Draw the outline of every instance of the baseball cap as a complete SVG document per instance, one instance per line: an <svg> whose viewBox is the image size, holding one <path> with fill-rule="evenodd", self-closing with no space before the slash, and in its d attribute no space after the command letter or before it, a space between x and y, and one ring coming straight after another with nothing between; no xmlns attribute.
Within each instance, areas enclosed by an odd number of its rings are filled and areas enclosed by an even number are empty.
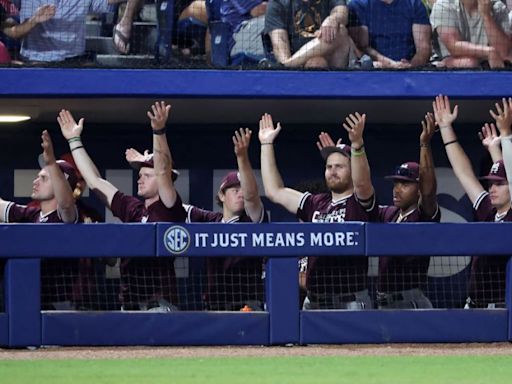
<svg viewBox="0 0 512 384"><path fill-rule="evenodd" d="M57 160L56 163L59 167L63 173L70 185L72 190L75 190L78 180L77 172L74 167L68 162L64 160ZM42 170L46 165L47 165L41 153L38 158L38 162Z"/></svg>
<svg viewBox="0 0 512 384"><path fill-rule="evenodd" d="M222 180L221 185L220 183L219 191L223 192L227 189L236 186L240 185L239 173L236 171L232 171L228 173L227 173Z"/></svg>
<svg viewBox="0 0 512 384"><path fill-rule="evenodd" d="M142 168L145 167L150 168L154 168L153 154L151 154L146 157L144 161L137 161L129 162L132 168L133 168L138 171ZM174 181L178 178L179 174L179 171L172 169L172 180Z"/></svg>
<svg viewBox="0 0 512 384"><path fill-rule="evenodd" d="M502 160L499 160L493 164L487 176L481 177L480 180L501 181L505 181L507 180L507 176L504 164Z"/></svg>
<svg viewBox="0 0 512 384"><path fill-rule="evenodd" d="M415 162L406 162L395 168L394 174L392 175L385 176L386 179L400 180L412 182L419 182L419 164Z"/></svg>
<svg viewBox="0 0 512 384"><path fill-rule="evenodd" d="M323 159L326 160L333 153L339 153L346 157L351 158L351 148L349 145L343 144L339 144L335 146L330 146L322 148L320 152Z"/></svg>

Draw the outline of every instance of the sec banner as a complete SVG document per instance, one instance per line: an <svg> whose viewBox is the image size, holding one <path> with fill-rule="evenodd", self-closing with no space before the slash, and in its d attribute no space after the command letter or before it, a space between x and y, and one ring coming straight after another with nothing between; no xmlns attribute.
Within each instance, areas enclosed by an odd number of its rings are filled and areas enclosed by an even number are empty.
<svg viewBox="0 0 512 384"><path fill-rule="evenodd" d="M364 223L330 224L296 223L254 224L229 224L213 223L211 224L159 224L157 231L158 246L157 251L159 255L200 256L235 256L239 255L256 256L286 256L345 255L353 255L364 254Z"/></svg>

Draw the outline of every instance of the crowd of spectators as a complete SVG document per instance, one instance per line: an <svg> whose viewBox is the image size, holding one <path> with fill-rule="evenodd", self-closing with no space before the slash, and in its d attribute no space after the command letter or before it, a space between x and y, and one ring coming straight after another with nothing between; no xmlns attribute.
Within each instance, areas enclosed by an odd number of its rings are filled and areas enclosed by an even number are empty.
<svg viewBox="0 0 512 384"><path fill-rule="evenodd" d="M220 14L220 21L225 24L230 55L245 53L257 58L261 67L316 68L358 68L365 62L365 67L402 69L432 67L461 68L504 68L512 62L512 14L506 0L440 0L429 2L421 0L239 0L175 1L174 22L192 17L207 26L216 11ZM112 45L120 55L132 53L132 24L145 3L144 0L79 0L54 4L46 0L0 0L0 63L9 63L14 58L24 62L58 62L74 60L83 61L88 59L85 47L87 15L112 12L112 6L119 3L127 4L112 26ZM206 30L206 40L192 51L181 48L178 53L206 54L204 64L210 60L210 35ZM180 45L179 33L175 27L172 43Z"/></svg>

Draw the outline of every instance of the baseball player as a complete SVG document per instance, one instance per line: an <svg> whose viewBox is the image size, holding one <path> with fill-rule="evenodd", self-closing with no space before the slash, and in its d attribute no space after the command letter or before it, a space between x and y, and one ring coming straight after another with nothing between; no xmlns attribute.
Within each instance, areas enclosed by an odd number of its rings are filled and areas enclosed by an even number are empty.
<svg viewBox="0 0 512 384"><path fill-rule="evenodd" d="M77 123L69 111L63 110L59 113L58 120L63 135L68 141L72 155L79 170L91 190L97 194L117 218L124 222L185 222L185 214L180 197L176 191L173 181L172 163L165 133L167 121L171 107L163 102L155 102L148 113L153 133L154 161L147 161L139 164L138 194L143 200L124 194L108 181L102 178L94 163L87 153L81 138L84 118ZM152 309L165 311L177 308L172 303L175 299L174 269L172 258L160 258L155 260L146 260L132 259L123 263L121 274L123 309ZM161 155L166 149L169 155Z"/></svg>
<svg viewBox="0 0 512 384"><path fill-rule="evenodd" d="M510 192L503 160L494 161L488 175L480 178L488 183L488 192L481 184L472 169L471 163L458 141L452 125L458 115L458 105L452 110L447 96L438 95L433 103L436 122L439 126L446 151L454 172L473 205L475 212L475 220L485 222L495 222L512 221L511 202ZM469 285L469 295L467 302L467 307L491 308L504 305L505 299L505 271L506 263L509 257L472 257L471 274Z"/></svg>
<svg viewBox="0 0 512 384"><path fill-rule="evenodd" d="M41 135L43 152L39 159L41 169L33 183L33 187L31 197L35 203L28 206L21 205L0 199L0 222L7 223L78 223L79 215L72 192L77 183L77 176L75 170L68 162L61 160L56 160L54 153L53 144L49 133L45 130ZM78 260L44 259L41 265L41 300L43 309L60 309L65 302L66 309L70 309L72 294L66 287L62 288L62 279L71 276L76 267ZM61 289L57 288L61 284Z"/></svg>
<svg viewBox="0 0 512 384"><path fill-rule="evenodd" d="M247 128L241 129L233 135L234 150L237 160L238 170L227 173L222 180L216 197L218 205L222 208L222 212L213 212L190 205L186 205L187 215L187 222L255 223L269 222L260 197L256 180L250 161L248 153L252 131ZM206 299L208 310L240 310L246 306L253 310L263 310L264 296L264 286L262 277L263 269L263 259L258 257L245 258L239 257L209 257L207 261L208 277Z"/></svg>
<svg viewBox="0 0 512 384"><path fill-rule="evenodd" d="M364 147L363 132L367 115L357 113L348 115L343 126L348 133L352 146L340 145L322 149L322 155L325 160L325 179L329 192L316 194L304 193L285 187L276 165L273 144L281 129L280 123L275 129L271 116L267 114L263 115L260 121L261 164L263 181L266 196L273 202L281 205L290 212L297 215L298 219L305 222L317 222L334 223L350 221L376 221L378 214L378 208L370 175L370 170ZM302 309L365 309L372 308L372 302L368 293L367 284L368 261L366 257L309 257L306 281L307 295Z"/></svg>
<svg viewBox="0 0 512 384"><path fill-rule="evenodd" d="M433 114L427 113L422 124L422 132L420 136L420 163L412 162L406 162L397 167L392 175L385 177L393 181L393 206L379 206L379 221L385 223L392 222L397 223L420 222L440 222L440 212L437 202L435 169L430 144L431 139L435 131L435 123ZM431 302L425 295L423 290L426 283L429 264L429 257L380 257L376 302L378 309L403 309L432 308ZM320 150L334 146L334 142L327 133L322 133L317 144Z"/></svg>

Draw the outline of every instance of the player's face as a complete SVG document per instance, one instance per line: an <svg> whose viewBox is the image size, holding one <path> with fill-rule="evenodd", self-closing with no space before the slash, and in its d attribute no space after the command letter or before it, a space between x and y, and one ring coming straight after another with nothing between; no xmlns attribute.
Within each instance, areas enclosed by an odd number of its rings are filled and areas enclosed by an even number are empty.
<svg viewBox="0 0 512 384"><path fill-rule="evenodd" d="M326 184L329 190L336 193L343 193L348 190L351 186L351 176L350 159L338 153L333 153L327 158L325 168L325 176Z"/></svg>
<svg viewBox="0 0 512 384"><path fill-rule="evenodd" d="M147 199L152 198L158 195L158 188L155 174L154 169L146 167L142 167L139 172L139 177L137 182L138 186L138 196L143 197L141 198Z"/></svg>
<svg viewBox="0 0 512 384"><path fill-rule="evenodd" d="M506 208L510 203L511 199L509 187L507 181L497 181L489 183L489 193L492 206L498 209L498 211Z"/></svg>
<svg viewBox="0 0 512 384"><path fill-rule="evenodd" d="M244 201L243 194L242 190L240 186L236 186L229 188L225 189L224 192L219 192L219 198L223 205L224 209L230 212L228 213L239 215L244 211Z"/></svg>
<svg viewBox="0 0 512 384"><path fill-rule="evenodd" d="M394 206L398 207L403 211L407 211L411 208L418 203L419 197L419 187L418 183L414 182L402 181L398 180L394 181L393 194L393 202Z"/></svg>
<svg viewBox="0 0 512 384"><path fill-rule="evenodd" d="M45 166L38 174L37 178L33 182L33 187L31 197L34 200L43 201L52 200L54 197L54 192L49 173Z"/></svg>

